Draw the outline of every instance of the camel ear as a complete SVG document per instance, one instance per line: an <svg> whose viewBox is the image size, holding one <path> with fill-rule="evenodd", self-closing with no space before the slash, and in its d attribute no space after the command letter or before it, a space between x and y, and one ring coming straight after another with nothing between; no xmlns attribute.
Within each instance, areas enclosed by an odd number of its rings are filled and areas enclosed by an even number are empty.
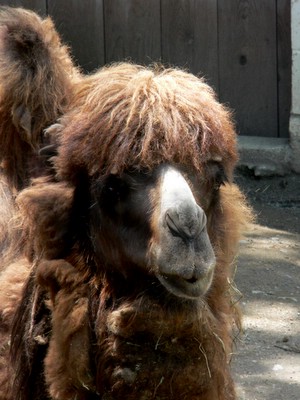
<svg viewBox="0 0 300 400"><path fill-rule="evenodd" d="M53 259L62 258L67 254L71 247L73 242L73 230L71 227L72 219L71 221L74 193L74 189L63 183L49 183L38 180L35 185L21 192L17 199L17 202L24 217L24 223L26 238L26 243L29 243L27 250L27 254L30 259L34 257L42 257L46 259Z"/></svg>

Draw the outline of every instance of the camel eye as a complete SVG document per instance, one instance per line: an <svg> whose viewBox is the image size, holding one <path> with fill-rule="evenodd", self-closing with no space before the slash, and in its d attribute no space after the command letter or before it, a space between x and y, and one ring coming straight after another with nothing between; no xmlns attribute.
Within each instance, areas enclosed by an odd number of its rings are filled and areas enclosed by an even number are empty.
<svg viewBox="0 0 300 400"><path fill-rule="evenodd" d="M207 180L210 184L210 186L215 190L213 191L218 191L222 185L229 181L228 180L222 164L218 162L212 161L208 163L206 172L207 174Z"/></svg>
<svg viewBox="0 0 300 400"><path fill-rule="evenodd" d="M125 181L121 177L117 175L112 174L108 176L101 179L97 179L92 183L91 188L91 204L90 208L94 210L98 210L99 215L104 215L108 216L112 219L122 214L124 209L126 206L130 192L130 189Z"/></svg>
<svg viewBox="0 0 300 400"><path fill-rule="evenodd" d="M100 199L100 203L102 206L111 208L115 206L119 203L126 200L127 196L128 196L129 190L128 186L119 176L115 175L110 175L106 180L102 186L101 184Z"/></svg>
<svg viewBox="0 0 300 400"><path fill-rule="evenodd" d="M223 185L225 185L228 181L228 179L226 175L224 170L223 165L219 164L215 179L215 188L218 189Z"/></svg>

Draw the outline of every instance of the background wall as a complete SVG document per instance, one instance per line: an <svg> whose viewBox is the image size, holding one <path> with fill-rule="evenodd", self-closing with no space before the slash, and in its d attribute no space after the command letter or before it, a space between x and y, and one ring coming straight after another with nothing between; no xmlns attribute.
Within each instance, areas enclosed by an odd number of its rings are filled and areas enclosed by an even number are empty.
<svg viewBox="0 0 300 400"><path fill-rule="evenodd" d="M157 61L186 68L197 74L204 75L208 81L217 91L220 101L229 105L234 111L238 131L241 135L280 138L289 137L289 120L290 116L291 86L290 0L83 0L20 0L6 1L0 0L0 4L19 5L33 9L44 15L48 14L52 16L63 38L72 48L75 59L86 71L90 71L106 63L127 59L140 63L147 64Z"/></svg>

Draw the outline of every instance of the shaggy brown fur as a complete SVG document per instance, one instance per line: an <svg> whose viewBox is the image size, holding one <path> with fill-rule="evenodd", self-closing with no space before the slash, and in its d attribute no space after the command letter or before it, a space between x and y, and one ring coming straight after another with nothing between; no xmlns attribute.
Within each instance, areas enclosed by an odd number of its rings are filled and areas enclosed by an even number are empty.
<svg viewBox="0 0 300 400"><path fill-rule="evenodd" d="M50 138L42 131L59 117L68 107L77 83L80 79L80 75L73 65L67 49L61 42L50 18L43 20L34 13L30 11L5 7L0 7L0 300L1 304L0 317L0 398L2 399L5 386L6 376L3 372L7 365L8 356L7 352L12 313L16 309L20 296L20 288L28 276L29 270L29 263L22 256L24 242L20 238L20 231L16 220L15 197L18 191L28 185L31 177L39 176L47 171L49 167L47 160L52 151L50 147L40 155L39 150L46 145L50 145Z"/></svg>
<svg viewBox="0 0 300 400"><path fill-rule="evenodd" d="M236 398L229 366L234 325L239 324L239 316L233 303L232 286L232 270L240 234L252 217L243 196L232 182L233 170L237 158L235 134L228 110L218 103L211 89L200 79L177 69L146 68L129 64L120 64L105 68L75 84L76 94L60 121L49 129L49 135L59 145L53 168L48 177L38 179L18 196L17 202L23 223L23 240L27 261L19 260L19 268L30 272L23 291L19 306L15 313L11 337L12 371L12 390L0 399L18 400L49 399L57 400L82 399L145 399L232 400ZM217 260L211 288L204 295L193 299L177 297L166 290L156 277L150 254L160 235L157 214L160 206L159 177L160 165L173 165L186 176L197 202L205 212L207 219L207 231ZM16 278L15 270L10 266L0 282L8 295L0 302L8 309L6 338L10 331L13 305L10 301L12 283Z"/></svg>
<svg viewBox="0 0 300 400"><path fill-rule="evenodd" d="M136 65L121 64L116 66L105 68L87 79L77 98L83 102L62 120L63 130L62 141L63 139L62 155L57 162L58 172L65 180L74 181L81 165L85 166L89 175L97 173L119 173L128 167L149 168L159 165L162 161L187 165L200 171L208 160L219 157L223 160L229 175L237 158L235 146L235 134L226 109L215 101L213 91L201 80L180 70L165 70L158 67L148 70Z"/></svg>
<svg viewBox="0 0 300 400"><path fill-rule="evenodd" d="M11 186L18 189L22 188L33 175L40 175L40 161L37 156L37 152L42 144L47 144L47 140L43 135L43 130L57 119L68 107L78 73L71 61L66 48L61 43L50 18L43 20L34 13L26 10L1 7L0 12L0 163Z"/></svg>

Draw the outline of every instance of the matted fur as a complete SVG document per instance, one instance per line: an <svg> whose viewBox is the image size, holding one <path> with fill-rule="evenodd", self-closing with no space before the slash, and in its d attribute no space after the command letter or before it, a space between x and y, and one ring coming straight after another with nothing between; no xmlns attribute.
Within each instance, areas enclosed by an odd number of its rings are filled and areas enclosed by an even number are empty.
<svg viewBox="0 0 300 400"><path fill-rule="evenodd" d="M1 308L0 312L0 399L5 398L5 389L7 382L7 375L6 371L10 338L11 322L16 308L20 300L22 287L28 276L30 269L30 262L23 257L24 243L21 224L15 202L15 197L19 190L27 186L32 177L44 174L49 168L47 161L48 155L39 155L39 149L50 143L50 139L44 135L44 129L52 123L69 107L76 85L80 80L80 74L73 64L67 48L62 44L50 18L43 19L33 12L19 8L0 7L0 287Z"/></svg>
<svg viewBox="0 0 300 400"><path fill-rule="evenodd" d="M150 170L162 163L169 162L197 175L207 191L207 197L211 196L210 162L221 162L230 181L237 156L235 135L228 111L216 101L211 89L200 79L182 71L145 68L127 63L109 67L86 79L74 106L50 131L60 143L54 162L56 182L41 180L20 195L18 202L25 217L34 257L45 260L37 264L37 282L32 281L35 289L25 295L32 298L45 289L50 299L52 334L43 333L44 340L50 343L45 362L45 374L49 392L53 399L68 399L77 394L87 399L97 393L112 399L135 399L143 393L146 398L168 399L174 397L173 389L187 399L235 399L234 391L228 365L232 348L233 325L239 325L239 316L234 305L232 289L232 267L240 234L249 221L250 213L243 196L235 185L229 182L220 188L220 197L207 210L208 230L217 258L217 264L212 286L205 298L189 304L160 293L159 285L142 272L137 278L124 279L124 270L111 270L112 264L106 257L113 256L103 219L98 222L102 240L101 259L93 253L89 240L90 230L86 225L90 199L86 196L94 179L100 182L110 173L119 174L125 170ZM22 361L17 357L24 349L22 343L19 349L15 346L16 365L20 374L15 382L17 389L25 385L27 377L22 377ZM153 349L157 347L169 356L163 364ZM66 278L62 278L62 271L71 276L67 280L77 282L66 285ZM81 360L75 375L72 366L77 358ZM141 366L138 372L133 368L131 358ZM36 352L37 345L32 341L30 352ZM127 342L135 341L137 351ZM144 294L154 290L155 296ZM14 329L23 329L19 322ZM202 357L195 359L197 350ZM139 377L138 383L134 384L137 373ZM82 353L78 348L81 339ZM185 385L189 388L185 397Z"/></svg>
<svg viewBox="0 0 300 400"><path fill-rule="evenodd" d="M58 173L65 179L73 181L79 168L85 167L89 175L113 171L117 173L129 168L152 168L163 161L187 165L200 171L208 160L222 159L230 174L237 158L235 133L231 121L229 111L216 101L214 92L203 80L178 69L164 69L157 66L146 68L126 63L104 68L94 75L86 79L78 96L79 106L61 120L62 128L62 140L61 154L56 163Z"/></svg>
<svg viewBox="0 0 300 400"><path fill-rule="evenodd" d="M47 139L43 135L43 130L52 123L67 109L73 94L74 85L80 75L71 60L67 47L61 44L59 37L50 18L42 19L34 12L18 8L0 7L0 161L10 185L15 188L19 189L29 182L29 178L33 176L39 176L42 163L38 158L37 152L42 144L47 144Z"/></svg>
<svg viewBox="0 0 300 400"><path fill-rule="evenodd" d="M4 366L8 356L10 331L11 343L12 369L6 373L0 368L0 380L7 388L11 382L10 392L0 391L0 400L33 400L37 399L68 400L79 398L83 400L99 399L114 400L158 399L209 400L232 400L236 398L229 365L233 342L233 330L240 322L232 289L233 269L240 236L252 217L244 197L232 182L234 168L237 158L236 138L229 111L217 101L211 88L201 79L181 70L156 66L148 68L127 63L111 65L90 76L79 77L68 60L64 61L65 49L59 45L61 57L47 58L56 73L58 86L47 92L47 79L40 68L40 88L36 87L36 101L42 108L28 107L38 122L40 111L48 101L59 112L44 119L38 130L32 132L32 147L39 146L36 141L45 125L62 114L58 122L47 129L48 140L59 145L49 176L37 179L17 197L16 221L22 221L22 249L27 258L16 252L17 262L5 268L0 277L0 285L8 290L1 292L0 315L4 322L1 327L0 367ZM194 300L184 300L167 292L153 275L153 271L128 264L114 234L113 227L97 195L109 174L116 176L129 171L150 173L166 162L190 174L209 200L205 209L208 234L216 256L217 263L211 287L204 297ZM52 45L47 36L57 38L50 22L43 22L34 14L19 10L13 16L27 21L35 37L43 33L46 46L40 60L42 65ZM19 188L26 185L27 177L19 170L24 164L22 160L5 169L10 183ZM217 163L226 176L220 189L210 168ZM151 220L151 229L156 230L155 212L150 215L159 204L154 197L148 215L141 216L146 225L146 217ZM30 91L17 79L14 84L25 105ZM20 124L13 135L25 142L29 137ZM12 13L8 8L5 12L7 27ZM28 114L26 110L19 121L26 122ZM30 163L32 153L27 151L25 161ZM26 280L22 295L16 284L21 285ZM95 232L97 232L98 248L95 250ZM6 137L0 135L0 140L8 144ZM11 129L15 129L15 122L9 122ZM0 32L6 38L6 28ZM60 83L64 86L59 97ZM71 70L74 78L67 76Z"/></svg>

